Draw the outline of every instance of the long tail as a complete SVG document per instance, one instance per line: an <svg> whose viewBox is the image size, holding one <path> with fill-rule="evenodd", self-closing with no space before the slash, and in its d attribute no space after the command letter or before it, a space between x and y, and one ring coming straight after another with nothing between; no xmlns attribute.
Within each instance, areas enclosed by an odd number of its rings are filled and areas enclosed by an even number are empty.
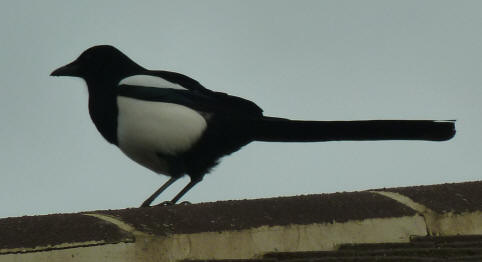
<svg viewBox="0 0 482 262"><path fill-rule="evenodd" d="M270 117L265 117L252 124L253 139L257 141L282 142L296 142L339 141L343 140L348 141L387 140L414 140L443 141L451 139L455 134L455 121L417 120L374 120L352 121L308 121L292 120Z"/></svg>

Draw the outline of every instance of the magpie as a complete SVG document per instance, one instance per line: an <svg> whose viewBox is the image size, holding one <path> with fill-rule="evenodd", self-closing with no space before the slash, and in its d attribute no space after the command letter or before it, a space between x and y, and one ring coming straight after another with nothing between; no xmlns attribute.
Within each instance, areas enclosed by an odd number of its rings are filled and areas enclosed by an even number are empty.
<svg viewBox="0 0 482 262"><path fill-rule="evenodd" d="M222 157L230 154L253 141L284 142L362 141L373 140L412 140L443 141L451 139L455 134L455 121L417 120L373 120L351 121L316 121L294 120L263 115L263 110L253 102L239 97L207 89L197 81L182 74L168 71L148 70L139 65L113 46L99 45L87 49L74 61L53 71L50 76L64 76L79 77L85 80L89 94L88 106L91 119L102 136L110 143L115 145L132 160L153 171L171 177L140 206L149 206L161 193L183 175L189 175L190 181L169 203L174 204L187 192L204 178Z"/></svg>

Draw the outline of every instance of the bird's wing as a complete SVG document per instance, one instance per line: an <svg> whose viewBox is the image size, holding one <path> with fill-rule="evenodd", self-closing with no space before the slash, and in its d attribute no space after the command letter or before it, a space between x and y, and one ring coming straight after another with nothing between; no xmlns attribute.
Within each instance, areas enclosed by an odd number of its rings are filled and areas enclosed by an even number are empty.
<svg viewBox="0 0 482 262"><path fill-rule="evenodd" d="M233 110L243 110L245 114L262 115L263 110L259 107L253 102L246 99L234 96L229 95L225 93L219 92L215 92L208 89L203 86L197 81L185 75L179 73L168 71L162 71L150 71L153 75L158 76L170 82L178 84L190 90L195 91L199 91L212 97L216 99L218 106L222 106L231 108Z"/></svg>
<svg viewBox="0 0 482 262"><path fill-rule="evenodd" d="M235 115L241 117L255 117L262 116L262 109L252 102L242 98L218 92L214 92L204 88L202 89L191 90L176 88L163 88L158 86L154 87L150 86L144 86L121 83L117 90L119 96L123 96L148 101L152 101L179 104L201 112L212 113L226 115Z"/></svg>
<svg viewBox="0 0 482 262"><path fill-rule="evenodd" d="M185 88L189 90L193 90L203 91L208 90L203 86L196 80L185 75L179 73L168 71L164 71L158 70L156 71L149 71L149 75L150 74L154 76L160 77L170 82L180 85Z"/></svg>

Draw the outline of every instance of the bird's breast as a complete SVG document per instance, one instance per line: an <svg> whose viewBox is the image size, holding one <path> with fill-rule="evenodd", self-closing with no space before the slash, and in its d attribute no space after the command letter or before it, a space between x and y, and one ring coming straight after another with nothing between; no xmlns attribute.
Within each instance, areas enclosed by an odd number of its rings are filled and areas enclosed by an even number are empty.
<svg viewBox="0 0 482 262"><path fill-rule="evenodd" d="M205 118L198 112L187 107L180 105L171 103L147 101L127 97L117 96L118 116L117 135L119 148L129 157L140 164L156 172L169 175L169 158L163 159L162 156L177 156L189 150L201 137L207 126Z"/></svg>

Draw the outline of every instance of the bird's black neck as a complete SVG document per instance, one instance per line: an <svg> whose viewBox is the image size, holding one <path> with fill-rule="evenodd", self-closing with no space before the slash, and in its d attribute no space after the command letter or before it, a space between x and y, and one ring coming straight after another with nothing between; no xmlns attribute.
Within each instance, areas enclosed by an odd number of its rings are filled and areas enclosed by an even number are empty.
<svg viewBox="0 0 482 262"><path fill-rule="evenodd" d="M120 80L128 76L142 72L145 69L138 65L128 58L124 57L124 62L116 64L110 67L105 67L101 70L83 77L87 84L89 95L89 111L91 118L99 131L107 141L117 145L117 120L118 116L117 99L117 86Z"/></svg>
<svg viewBox="0 0 482 262"><path fill-rule="evenodd" d="M117 145L117 123L118 111L116 97L116 87L117 83L104 83L100 85L88 81L87 83L89 94L89 113L97 129L107 141Z"/></svg>

